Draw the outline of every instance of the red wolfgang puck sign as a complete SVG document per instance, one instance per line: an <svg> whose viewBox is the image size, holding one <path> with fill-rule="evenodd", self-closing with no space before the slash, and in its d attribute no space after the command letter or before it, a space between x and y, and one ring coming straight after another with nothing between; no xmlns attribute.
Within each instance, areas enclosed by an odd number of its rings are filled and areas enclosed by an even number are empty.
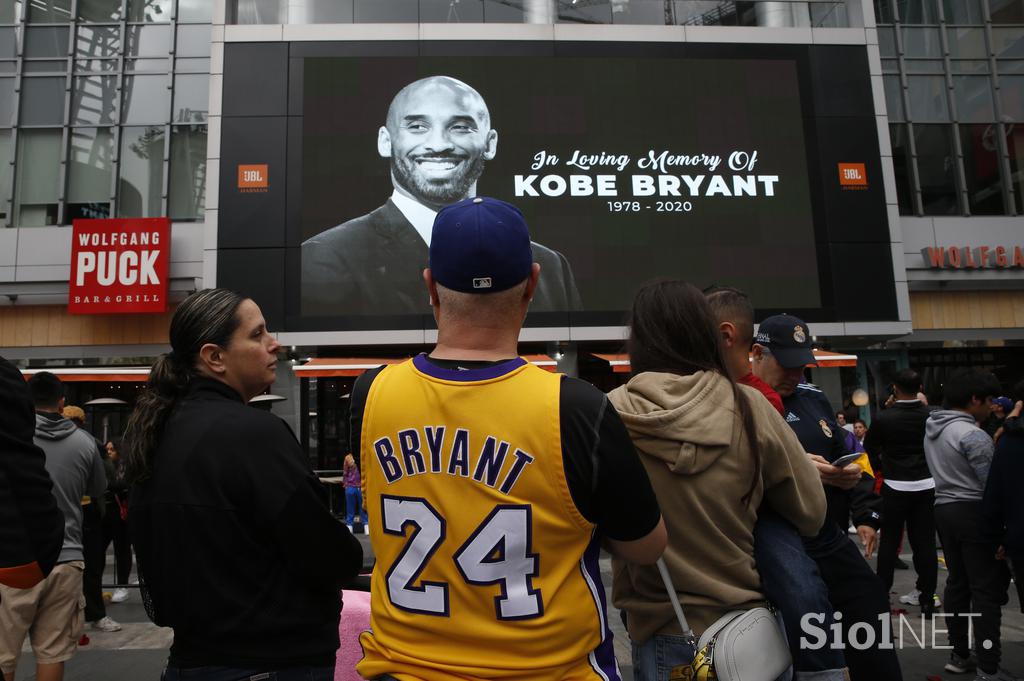
<svg viewBox="0 0 1024 681"><path fill-rule="evenodd" d="M74 220L69 293L69 312L75 314L143 313L166 312L170 242L170 222L168 218L130 218L126 219L88 219Z"/></svg>

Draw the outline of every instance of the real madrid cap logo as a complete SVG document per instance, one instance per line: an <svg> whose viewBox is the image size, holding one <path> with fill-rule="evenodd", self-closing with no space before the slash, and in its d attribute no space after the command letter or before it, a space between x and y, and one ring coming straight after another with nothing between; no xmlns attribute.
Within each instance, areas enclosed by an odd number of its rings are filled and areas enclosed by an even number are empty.
<svg viewBox="0 0 1024 681"><path fill-rule="evenodd" d="M802 344L806 342L806 334L804 329L801 325L797 325L794 327L793 338L795 342Z"/></svg>

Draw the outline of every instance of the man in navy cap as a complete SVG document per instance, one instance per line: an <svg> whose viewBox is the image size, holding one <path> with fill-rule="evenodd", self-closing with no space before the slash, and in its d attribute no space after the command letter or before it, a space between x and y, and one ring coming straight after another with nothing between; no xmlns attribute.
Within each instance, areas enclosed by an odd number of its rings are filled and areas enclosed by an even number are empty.
<svg viewBox="0 0 1024 681"><path fill-rule="evenodd" d="M880 519L880 499L873 493L873 479L855 462L839 468L830 463L852 452L846 445L845 431L834 422L835 411L821 391L803 380L804 367L816 364L809 327L802 319L789 315L775 315L764 320L759 326L753 347L753 374L777 391L782 399L785 418L817 467L826 491L828 510L826 521L818 536L804 542L808 555L817 562L837 617L841 614L844 650L852 681L898 680L903 677L894 650L878 647L892 642L883 640L883 630L879 616L888 617L888 596L881 582L864 559L873 553ZM874 645L866 648L850 645L850 628L863 622L874 631ZM846 535L851 515L864 549L863 557Z"/></svg>
<svg viewBox="0 0 1024 681"><path fill-rule="evenodd" d="M585 678L620 679L614 655L598 561L601 544L634 563L653 564L665 548L666 534L653 490L625 428L604 394L586 382L544 371L517 356L517 343L523 321L545 271L535 262L526 222L515 206L489 198L471 198L440 210L433 226L428 268L422 273L439 330L435 348L406 362L365 373L352 390L351 447L360 457L370 521L369 531L377 565L372 578L371 628L360 639L365 655L356 670L365 678L517 678L544 679Z"/></svg>
<svg viewBox="0 0 1024 681"><path fill-rule="evenodd" d="M419 275L427 261L433 222L438 211L445 206L476 195L477 184L486 164L497 154L498 132L492 128L489 110L480 93L470 85L449 76L435 75L412 82L396 94L377 136L378 154L389 161L393 192L382 207L313 236L302 244L301 286L303 315L425 314L429 311ZM562 254L534 242L532 255L546 273L534 292L533 311L565 312L582 308L570 265Z"/></svg>

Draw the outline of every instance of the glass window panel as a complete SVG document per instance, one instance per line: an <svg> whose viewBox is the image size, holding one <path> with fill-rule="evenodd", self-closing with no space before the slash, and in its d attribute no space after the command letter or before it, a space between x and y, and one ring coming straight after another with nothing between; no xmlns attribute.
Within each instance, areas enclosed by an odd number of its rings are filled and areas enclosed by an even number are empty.
<svg viewBox="0 0 1024 681"><path fill-rule="evenodd" d="M98 58L112 58L118 56L121 46L120 30L119 26L79 25L76 37L75 56L83 58L93 57Z"/></svg>
<svg viewBox="0 0 1024 681"><path fill-rule="evenodd" d="M11 78L0 78L0 127L8 127L13 125L13 120L14 108L13 104L14 100L14 89L15 79Z"/></svg>
<svg viewBox="0 0 1024 681"><path fill-rule="evenodd" d="M114 136L112 128L76 128L71 131L68 171L68 188L66 200L70 203L82 204L95 203L107 204L110 200L114 150Z"/></svg>
<svg viewBox="0 0 1024 681"><path fill-rule="evenodd" d="M0 58L7 58L12 59L17 57L17 29L10 27L5 28L0 28Z"/></svg>
<svg viewBox="0 0 1024 681"><path fill-rule="evenodd" d="M899 19L903 24L938 24L938 19L937 8L935 4L935 0L898 0Z"/></svg>
<svg viewBox="0 0 1024 681"><path fill-rule="evenodd" d="M417 0L391 0L387 2L381 2L377 0L354 0L354 15L356 23L378 23L409 22L416 23L419 19L419 10Z"/></svg>
<svg viewBox="0 0 1024 681"><path fill-rule="evenodd" d="M893 9L893 0L874 0L874 5L876 22L880 24L892 24L895 20Z"/></svg>
<svg viewBox="0 0 1024 681"><path fill-rule="evenodd" d="M235 15L235 24L267 24L288 23L288 16L286 0L236 0Z"/></svg>
<svg viewBox="0 0 1024 681"><path fill-rule="evenodd" d="M899 209L900 215L914 215L915 211L912 198L910 160L908 137L906 124L890 124L890 135Z"/></svg>
<svg viewBox="0 0 1024 681"><path fill-rule="evenodd" d="M985 43L984 28L948 28L946 33L949 44L950 58L971 59L985 59L989 56Z"/></svg>
<svg viewBox="0 0 1024 681"><path fill-rule="evenodd" d="M912 122L944 122L949 120L945 81L942 76L907 76L909 104L910 108L909 117Z"/></svg>
<svg viewBox="0 0 1024 681"><path fill-rule="evenodd" d="M849 19L846 5L841 1L818 3L809 3L811 25L814 27L837 28L842 28L849 27Z"/></svg>
<svg viewBox="0 0 1024 681"><path fill-rule="evenodd" d="M177 19L181 22L204 22L208 23L212 21L212 17L213 3L208 0L178 0Z"/></svg>
<svg viewBox="0 0 1024 681"><path fill-rule="evenodd" d="M20 124L25 125L61 125L64 120L64 114L65 78L23 78L21 83Z"/></svg>
<svg viewBox="0 0 1024 681"><path fill-rule="evenodd" d="M898 76L885 76L883 80L884 84L887 112L890 119L899 121L905 119L903 108L902 91L902 87Z"/></svg>
<svg viewBox="0 0 1024 681"><path fill-rule="evenodd" d="M161 23L165 22L169 22L171 18L172 0L127 0L127 5L128 13L127 20L133 22Z"/></svg>
<svg viewBox="0 0 1024 681"><path fill-rule="evenodd" d="M78 0L77 11L79 19L86 21L99 22L106 22L119 21L121 17L121 0Z"/></svg>
<svg viewBox="0 0 1024 681"><path fill-rule="evenodd" d="M9 198L11 171L11 158L12 154L11 143L12 131L8 130L0 130L0 228L2 228L7 221L8 217L7 210L7 202Z"/></svg>
<svg viewBox="0 0 1024 681"><path fill-rule="evenodd" d="M1024 0L989 0L991 21L995 24L1024 24Z"/></svg>
<svg viewBox="0 0 1024 681"><path fill-rule="evenodd" d="M117 206L117 217L156 217L162 214L161 204L163 179L164 129L161 125L146 127L124 127L121 132L121 146Z"/></svg>
<svg viewBox="0 0 1024 681"><path fill-rule="evenodd" d="M1000 74L1011 73L1024 73L1024 60L1020 60L1016 61L1000 61L998 64L998 69Z"/></svg>
<svg viewBox="0 0 1024 681"><path fill-rule="evenodd" d="M420 0L420 23L444 23L483 22L483 3L479 0L463 0L455 4L449 0ZM561 6L560 12L565 10ZM604 13L608 13L607 7Z"/></svg>
<svg viewBox="0 0 1024 681"><path fill-rule="evenodd" d="M34 0L28 4L28 21L31 23L49 23L66 22L70 21L71 13L71 0Z"/></svg>
<svg viewBox="0 0 1024 681"><path fill-rule="evenodd" d="M209 97L209 75L175 75L174 80L174 108L172 122L183 123L192 123L205 122L207 118Z"/></svg>
<svg viewBox="0 0 1024 681"><path fill-rule="evenodd" d="M175 59L175 71L181 73L209 73L210 69L210 59L198 58L188 58L184 59Z"/></svg>
<svg viewBox="0 0 1024 681"><path fill-rule="evenodd" d="M205 199L207 140L207 126L179 126L172 129L170 156L170 175L168 212L171 219L184 220L195 220L204 218Z"/></svg>
<svg viewBox="0 0 1024 681"><path fill-rule="evenodd" d="M1002 115L1018 122L1024 120L1024 75L1004 75L999 77L999 95Z"/></svg>
<svg viewBox="0 0 1024 681"><path fill-rule="evenodd" d="M980 24L984 23L984 18L981 5L981 0L943 0L944 12L945 21L949 24Z"/></svg>
<svg viewBox="0 0 1024 681"><path fill-rule="evenodd" d="M123 80L123 99L122 122L127 123L162 123L168 121L169 111L170 95L167 76L126 76Z"/></svg>
<svg viewBox="0 0 1024 681"><path fill-rule="evenodd" d="M148 59L126 59L124 63L125 72L154 73L165 73L168 71L170 62L169 58L150 58Z"/></svg>
<svg viewBox="0 0 1024 681"><path fill-rule="evenodd" d="M942 59L943 53L940 38L939 30L935 28L908 28L903 29L902 33L903 41L903 49L905 56L912 58L925 58Z"/></svg>
<svg viewBox="0 0 1024 681"><path fill-rule="evenodd" d="M895 29L891 27L879 27L877 31L879 40L879 48L882 57L897 57L897 49L895 37Z"/></svg>
<svg viewBox="0 0 1024 681"><path fill-rule="evenodd" d="M986 60L951 60L951 73L990 73L989 62Z"/></svg>
<svg viewBox="0 0 1024 681"><path fill-rule="evenodd" d="M564 3L558 3L558 23L608 24L612 23L612 4L607 2L601 2L587 5ZM697 3L676 0L672 6L674 23L678 25L692 25L696 23L702 25L713 20L713 12L709 12L707 7ZM481 2L481 12L483 7Z"/></svg>
<svg viewBox="0 0 1024 681"><path fill-rule="evenodd" d="M960 121L981 123L994 121L995 117L993 105L991 80L986 76L953 76L955 98L957 109L957 114Z"/></svg>
<svg viewBox="0 0 1024 681"><path fill-rule="evenodd" d="M45 58L66 57L68 53L69 28L65 26L36 26L25 28L24 57L29 58Z"/></svg>
<svg viewBox="0 0 1024 681"><path fill-rule="evenodd" d="M16 174L15 221L16 226L34 226L53 225L57 223L62 130L20 130L18 137L15 170Z"/></svg>
<svg viewBox="0 0 1024 681"><path fill-rule="evenodd" d="M175 49L176 55L182 57L209 57L211 49L211 25L186 25L178 27Z"/></svg>
<svg viewBox="0 0 1024 681"><path fill-rule="evenodd" d="M994 123L985 125L960 125L960 134L969 207L972 215L1006 215L1003 203L999 166L999 157L997 141L998 127Z"/></svg>
<svg viewBox="0 0 1024 681"><path fill-rule="evenodd" d="M908 59L904 62L907 73L920 73L943 74L944 70L943 61L939 60L914 60Z"/></svg>
<svg viewBox="0 0 1024 681"><path fill-rule="evenodd" d="M109 72L116 71L120 61L116 59L86 59L84 60L75 60L74 67L75 72Z"/></svg>
<svg viewBox="0 0 1024 681"><path fill-rule="evenodd" d="M484 0L484 21L492 23L524 23L524 11L520 7L510 6L508 3L501 0Z"/></svg>
<svg viewBox="0 0 1024 681"><path fill-rule="evenodd" d="M16 0L13 2L0 2L0 23L15 23L20 19L21 13L20 0Z"/></svg>
<svg viewBox="0 0 1024 681"><path fill-rule="evenodd" d="M67 67L67 60L25 60L23 63L23 72L28 74L37 73L66 73Z"/></svg>
<svg viewBox="0 0 1024 681"><path fill-rule="evenodd" d="M291 2L287 16L288 23L301 24L332 23L352 23L354 19L353 0L307 0L303 6ZM479 0L461 0L457 5L457 10L461 15L463 6L470 6L478 4ZM429 4L431 0L423 0ZM445 4L451 4L449 0Z"/></svg>
<svg viewBox="0 0 1024 681"><path fill-rule="evenodd" d="M1015 125L1006 132L1011 174L1015 195L1016 208L1018 215L1024 214L1024 126Z"/></svg>
<svg viewBox="0 0 1024 681"><path fill-rule="evenodd" d="M71 125L102 125L116 123L114 103L117 95L115 76L74 77L74 86L71 102Z"/></svg>
<svg viewBox="0 0 1024 681"><path fill-rule="evenodd" d="M612 3L612 24L647 25L664 25L664 8L661 2L634 2L625 3Z"/></svg>
<svg viewBox="0 0 1024 681"><path fill-rule="evenodd" d="M894 73L894 74L899 72L899 65L898 60L894 59L884 59L881 61L882 69L883 73Z"/></svg>
<svg viewBox="0 0 1024 681"><path fill-rule="evenodd" d="M127 44L126 55L133 57L164 57L169 54L171 45L171 28L167 26L147 26L133 25L127 27Z"/></svg>
<svg viewBox="0 0 1024 681"><path fill-rule="evenodd" d="M955 180L956 155L953 150L950 125L913 125L914 137L917 155L916 159L921 186L922 202L925 215L947 215L959 213Z"/></svg>
<svg viewBox="0 0 1024 681"><path fill-rule="evenodd" d="M16 62L12 61L0 61L0 74L14 74L16 71Z"/></svg>
<svg viewBox="0 0 1024 681"><path fill-rule="evenodd" d="M993 50L997 58L1012 59L1017 59L1024 58L1024 27L1010 28L994 28L992 30Z"/></svg>

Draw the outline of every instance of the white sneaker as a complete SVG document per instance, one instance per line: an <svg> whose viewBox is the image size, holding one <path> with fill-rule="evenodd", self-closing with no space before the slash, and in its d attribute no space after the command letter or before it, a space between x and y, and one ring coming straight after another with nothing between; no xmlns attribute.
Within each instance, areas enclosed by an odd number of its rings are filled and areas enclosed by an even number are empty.
<svg viewBox="0 0 1024 681"><path fill-rule="evenodd" d="M110 633L122 630L122 626L107 615L101 619L93 622L92 623L92 628L101 631Z"/></svg>
<svg viewBox="0 0 1024 681"><path fill-rule="evenodd" d="M123 588L117 588L112 592L111 603L120 603L126 601L129 597L129 593L127 589Z"/></svg>
<svg viewBox="0 0 1024 681"><path fill-rule="evenodd" d="M903 604L914 605L918 605L921 594L919 590L915 589L910 592L899 597L898 601Z"/></svg>

